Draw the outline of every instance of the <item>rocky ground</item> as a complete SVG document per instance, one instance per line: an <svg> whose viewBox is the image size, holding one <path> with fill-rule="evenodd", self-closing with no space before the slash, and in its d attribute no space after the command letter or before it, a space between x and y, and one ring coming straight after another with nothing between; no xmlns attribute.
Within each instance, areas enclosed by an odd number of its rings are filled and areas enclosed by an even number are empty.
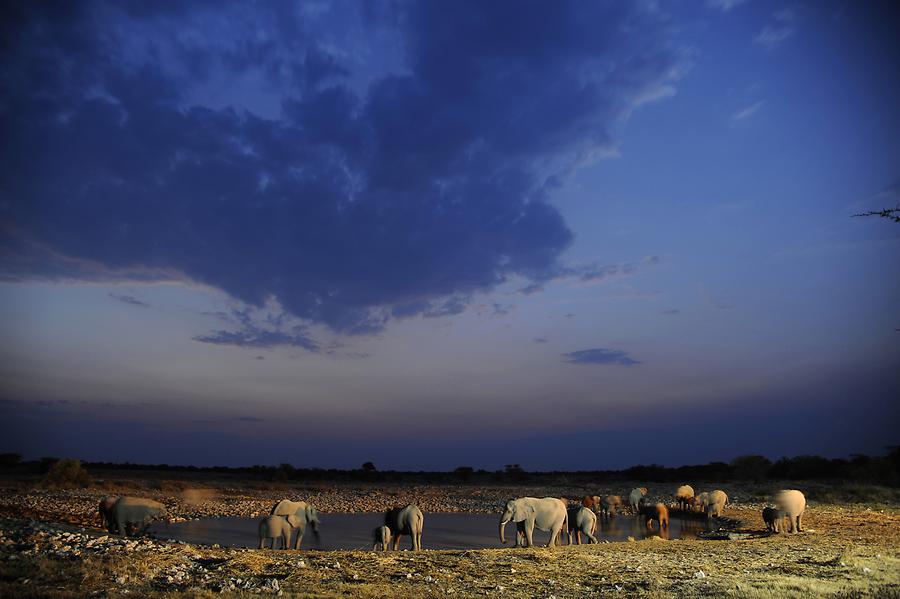
<svg viewBox="0 0 900 599"><path fill-rule="evenodd" d="M645 541L554 548L372 553L353 551L321 552L230 549L148 539L122 539L95 528L94 509L104 490L56 491L7 487L0 492L0 597L156 596L261 595L308 597L429 597L446 596L577 597L593 595L780 597L785 596L900 596L900 511L897 504L810 502L804 534L765 536L759 514L764 497L735 485L723 486L735 500L725 512L737 527L735 540ZM583 489L541 488L505 486L474 488L456 485L380 488L370 485L255 490L227 485L195 487L149 490L140 494L164 501L178 519L228 515L248 516L267 511L274 501L288 495L309 500L323 511L377 511L414 500L426 511L496 512L503 499L524 494L578 496Z"/></svg>

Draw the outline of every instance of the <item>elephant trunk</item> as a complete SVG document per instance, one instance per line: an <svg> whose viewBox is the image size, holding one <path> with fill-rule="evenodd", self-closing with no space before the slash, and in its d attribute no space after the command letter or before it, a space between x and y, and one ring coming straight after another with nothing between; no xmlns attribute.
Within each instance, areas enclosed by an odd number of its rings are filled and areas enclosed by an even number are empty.
<svg viewBox="0 0 900 599"><path fill-rule="evenodd" d="M314 536L318 539L319 537L319 525L318 521L314 521L311 523Z"/></svg>

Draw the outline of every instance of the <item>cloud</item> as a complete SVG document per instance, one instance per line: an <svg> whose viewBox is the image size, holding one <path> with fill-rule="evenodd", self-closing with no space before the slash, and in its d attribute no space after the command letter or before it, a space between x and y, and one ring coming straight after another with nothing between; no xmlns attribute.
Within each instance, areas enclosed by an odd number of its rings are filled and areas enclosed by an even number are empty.
<svg viewBox="0 0 900 599"><path fill-rule="evenodd" d="M0 71L2 94L4 225L16 233L2 254L0 272L21 278L160 277L184 279L219 289L247 305L260 307L274 297L288 314L347 335L379 332L392 317L458 315L468 298L518 276L537 284L557 275L560 255L572 242L572 233L549 198L560 176L614 147L623 119L646 100L669 95L684 70L666 16L640 3L559 3L524 6L517 2L333 4L311 12L290 3L250 4L236 1L185 5L17 4L4 19L4 58ZM197 340L258 346L308 343L303 335L220 331Z"/></svg>
<svg viewBox="0 0 900 599"><path fill-rule="evenodd" d="M231 345L248 348L270 348L282 346L300 347L312 352L320 351L318 344L304 333L289 333L274 331L268 331L247 329L236 331L219 330L205 335L199 335L192 338L196 341L216 345Z"/></svg>
<svg viewBox="0 0 900 599"><path fill-rule="evenodd" d="M769 51L776 49L779 46L787 39L793 35L794 31L793 23L794 19L794 13L789 9L782 9L773 14L773 23L766 25L754 39L754 42Z"/></svg>
<svg viewBox="0 0 900 599"><path fill-rule="evenodd" d="M600 348L589 349L571 352L564 354L565 358L564 362L575 364L586 364L619 365L629 366L641 364L640 362L631 358L626 352L619 350Z"/></svg>
<svg viewBox="0 0 900 599"><path fill-rule="evenodd" d="M708 7L720 10L724 12L727 12L740 5L744 3L747 0L706 0L706 4Z"/></svg>
<svg viewBox="0 0 900 599"><path fill-rule="evenodd" d="M534 338L533 341L535 343L544 344L549 342L548 339L538 337L540 338Z"/></svg>
<svg viewBox="0 0 900 599"><path fill-rule="evenodd" d="M661 314L666 315L675 315L680 313L680 309L669 309L661 311Z"/></svg>
<svg viewBox="0 0 900 599"><path fill-rule="evenodd" d="M143 307L149 307L149 304L134 297L130 295L111 293L109 293L109 297L110 297L124 303L131 305Z"/></svg>
<svg viewBox="0 0 900 599"><path fill-rule="evenodd" d="M765 101L758 101L748 106L737 112L733 115L733 120L744 120L749 118L753 116L763 105Z"/></svg>
<svg viewBox="0 0 900 599"><path fill-rule="evenodd" d="M529 295L540 292L544 290L544 285L539 283L532 283L518 290L521 294L525 295Z"/></svg>

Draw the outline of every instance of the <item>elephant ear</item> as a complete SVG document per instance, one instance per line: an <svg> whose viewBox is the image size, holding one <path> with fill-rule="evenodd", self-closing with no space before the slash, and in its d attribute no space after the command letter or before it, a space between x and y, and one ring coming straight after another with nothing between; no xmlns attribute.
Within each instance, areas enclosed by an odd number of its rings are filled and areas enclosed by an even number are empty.
<svg viewBox="0 0 900 599"><path fill-rule="evenodd" d="M301 519L297 516L295 515L289 515L288 517L287 515L287 520L291 526L296 527L294 528L300 527L301 523Z"/></svg>

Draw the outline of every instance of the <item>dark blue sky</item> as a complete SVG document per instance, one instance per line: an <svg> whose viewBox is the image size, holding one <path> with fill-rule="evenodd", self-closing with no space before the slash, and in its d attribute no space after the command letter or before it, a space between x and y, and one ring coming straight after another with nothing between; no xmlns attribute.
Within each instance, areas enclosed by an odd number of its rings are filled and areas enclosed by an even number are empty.
<svg viewBox="0 0 900 599"><path fill-rule="evenodd" d="M365 460L397 468L499 467L574 469L726 460L746 452L770 455L876 453L895 443L900 391L900 227L885 220L852 218L856 212L900 205L900 47L893 3L710 0L703 2L386 2L4 3L2 19L0 209L0 407L5 451L106 460L209 464L293 463L299 466L356 466Z"/></svg>

